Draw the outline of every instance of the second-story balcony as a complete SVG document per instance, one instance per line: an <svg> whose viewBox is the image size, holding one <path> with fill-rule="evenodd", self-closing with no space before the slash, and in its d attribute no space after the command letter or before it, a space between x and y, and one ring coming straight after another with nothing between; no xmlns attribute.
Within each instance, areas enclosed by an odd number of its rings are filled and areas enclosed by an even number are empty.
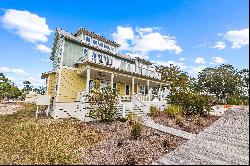
<svg viewBox="0 0 250 166"><path fill-rule="evenodd" d="M152 78L161 79L161 78L160 74L155 71L154 68L146 69L147 68L138 67L137 69L135 63L131 62L128 62L106 54L101 53L96 51L90 50L84 50L83 53L84 54L82 58L81 59L82 62L86 62L86 61L101 65L121 70L128 72L135 73L145 76L151 77Z"/></svg>

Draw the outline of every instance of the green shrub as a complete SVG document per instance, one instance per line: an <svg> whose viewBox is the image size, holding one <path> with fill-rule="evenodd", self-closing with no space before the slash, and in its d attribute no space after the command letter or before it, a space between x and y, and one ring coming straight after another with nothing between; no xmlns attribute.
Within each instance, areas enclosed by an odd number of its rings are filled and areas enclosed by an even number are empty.
<svg viewBox="0 0 250 166"><path fill-rule="evenodd" d="M160 114L160 110L155 106L151 106L150 109L150 115L153 116L158 116Z"/></svg>
<svg viewBox="0 0 250 166"><path fill-rule="evenodd" d="M142 125L139 123L134 123L132 126L131 130L131 134L132 138L136 139L141 136L142 129Z"/></svg>
<svg viewBox="0 0 250 166"><path fill-rule="evenodd" d="M201 95L197 93L187 92L177 92L179 93L172 94L168 96L168 102L172 104L181 106L182 107L185 114L199 114L204 115L208 114L211 109L212 104L211 101L209 97L205 95Z"/></svg>
<svg viewBox="0 0 250 166"><path fill-rule="evenodd" d="M139 119L137 115L138 114L136 114L132 112L128 112L127 121L130 125L137 123Z"/></svg>
<svg viewBox="0 0 250 166"><path fill-rule="evenodd" d="M172 117L176 117L177 115L182 113L183 111L182 107L181 107L177 105L172 105L164 109L164 111L168 116Z"/></svg>
<svg viewBox="0 0 250 166"><path fill-rule="evenodd" d="M111 89L111 87L109 86L107 87L106 87L101 90L100 91L98 87L96 87L88 94L88 98L90 102L90 108L91 106L90 112L90 116L95 119L100 119L103 121L108 121L110 122L116 120L117 116L116 115L118 110L117 107L118 93L115 89Z"/></svg>
<svg viewBox="0 0 250 166"><path fill-rule="evenodd" d="M232 96L233 97L229 97L227 100L227 104L232 105L248 105L249 98L246 96L242 96L238 97Z"/></svg>
<svg viewBox="0 0 250 166"><path fill-rule="evenodd" d="M183 126L184 124L184 118L182 116L178 115L177 117L176 115L175 123L180 126Z"/></svg>

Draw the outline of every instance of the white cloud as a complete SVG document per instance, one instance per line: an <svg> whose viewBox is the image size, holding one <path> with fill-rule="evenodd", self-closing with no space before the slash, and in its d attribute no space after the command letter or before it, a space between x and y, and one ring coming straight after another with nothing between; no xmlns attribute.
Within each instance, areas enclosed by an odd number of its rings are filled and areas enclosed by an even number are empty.
<svg viewBox="0 0 250 166"><path fill-rule="evenodd" d="M129 40L134 39L134 32L131 27L126 27L118 26L117 28L117 32L112 33L112 36L115 41L120 44L122 45L119 48L119 50L125 50L129 49L128 39Z"/></svg>
<svg viewBox="0 0 250 166"><path fill-rule="evenodd" d="M197 76L199 72L203 70L203 69L207 67L205 66L190 66L188 70L186 71L192 76Z"/></svg>
<svg viewBox="0 0 250 166"><path fill-rule="evenodd" d="M224 42L220 41L215 43L217 44L216 45L212 47L214 48L218 48L220 50L224 49L226 46Z"/></svg>
<svg viewBox="0 0 250 166"><path fill-rule="evenodd" d="M40 52L45 53L51 53L51 48L50 48L43 44L38 44L36 47Z"/></svg>
<svg viewBox="0 0 250 166"><path fill-rule="evenodd" d="M23 82L27 80L29 80L34 87L43 86L45 86L45 80L41 79L41 75L39 74L32 75L23 69L16 68L2 67L0 65L0 73L2 72L8 78L16 85L20 88L23 88Z"/></svg>
<svg viewBox="0 0 250 166"><path fill-rule="evenodd" d="M186 58L182 57L183 58L179 58L179 61L185 61Z"/></svg>
<svg viewBox="0 0 250 166"><path fill-rule="evenodd" d="M144 33L149 33L153 32L153 28L149 27L145 28L142 28L136 27L135 31L139 33L141 35L146 34Z"/></svg>
<svg viewBox="0 0 250 166"><path fill-rule="evenodd" d="M179 66L181 70L188 68L187 67L184 63L180 62L172 61L158 61L160 60L154 61L155 60L151 61L157 65L170 66L172 64L176 66Z"/></svg>
<svg viewBox="0 0 250 166"><path fill-rule="evenodd" d="M141 35L143 36L138 36L133 40L134 48L133 46L133 51L136 51L145 52L158 50L156 51L162 51L166 50L173 51L177 54L183 51L182 50L180 47L181 46L176 45L177 42L174 37L162 35L158 32L152 32L152 33Z"/></svg>
<svg viewBox="0 0 250 166"><path fill-rule="evenodd" d="M1 20L2 23L5 28L14 32L18 35L25 40L35 43L38 42L47 42L48 38L48 37L52 31L51 31L46 23L46 18L38 16L37 14L34 14L28 11L24 11L12 9L7 9L4 14Z"/></svg>
<svg viewBox="0 0 250 166"><path fill-rule="evenodd" d="M226 40L230 41L231 43L232 41L232 47L230 48L240 48L244 46L249 45L249 28L243 28L245 29L237 30L232 30L227 32L225 36Z"/></svg>
<svg viewBox="0 0 250 166"><path fill-rule="evenodd" d="M20 75L28 76L29 75L25 70L16 68L10 69L12 68L4 67L0 67L0 72L5 73L10 73Z"/></svg>
<svg viewBox="0 0 250 166"><path fill-rule="evenodd" d="M212 57L213 61L211 64L215 63L218 64L225 63L227 61L222 57Z"/></svg>
<svg viewBox="0 0 250 166"><path fill-rule="evenodd" d="M205 64L206 63L204 58L200 57L198 57L195 59L195 63L200 64Z"/></svg>
<svg viewBox="0 0 250 166"><path fill-rule="evenodd" d="M141 56L139 57L148 57L148 52L153 51L167 51L165 50L176 52L174 53L178 54L183 51L182 50L180 46L178 46L175 37L168 35L163 35L158 32L159 28L154 27L150 27L142 28L136 27L134 31L131 27L126 27L118 26L116 32L112 33L112 35L113 39L122 46L118 49L123 51L127 50L130 54L137 54Z"/></svg>

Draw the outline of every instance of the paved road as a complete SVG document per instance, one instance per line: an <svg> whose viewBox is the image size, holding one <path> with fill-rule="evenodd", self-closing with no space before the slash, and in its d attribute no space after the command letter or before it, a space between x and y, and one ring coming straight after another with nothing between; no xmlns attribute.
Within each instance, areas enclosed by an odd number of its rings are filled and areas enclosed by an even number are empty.
<svg viewBox="0 0 250 166"><path fill-rule="evenodd" d="M249 110L247 107L247 110L231 109L218 120L209 127L177 148L173 151L167 154L166 154L156 161L151 164L156 165L219 165L248 165L249 163Z"/></svg>

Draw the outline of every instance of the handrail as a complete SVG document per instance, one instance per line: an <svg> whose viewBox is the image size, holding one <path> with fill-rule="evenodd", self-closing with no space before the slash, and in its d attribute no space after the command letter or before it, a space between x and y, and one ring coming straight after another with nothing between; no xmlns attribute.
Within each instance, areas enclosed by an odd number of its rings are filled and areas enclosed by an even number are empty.
<svg viewBox="0 0 250 166"><path fill-rule="evenodd" d="M132 95L132 101L136 106L138 102L139 103L140 103L141 106L144 106L144 104L139 98L137 95Z"/></svg>

